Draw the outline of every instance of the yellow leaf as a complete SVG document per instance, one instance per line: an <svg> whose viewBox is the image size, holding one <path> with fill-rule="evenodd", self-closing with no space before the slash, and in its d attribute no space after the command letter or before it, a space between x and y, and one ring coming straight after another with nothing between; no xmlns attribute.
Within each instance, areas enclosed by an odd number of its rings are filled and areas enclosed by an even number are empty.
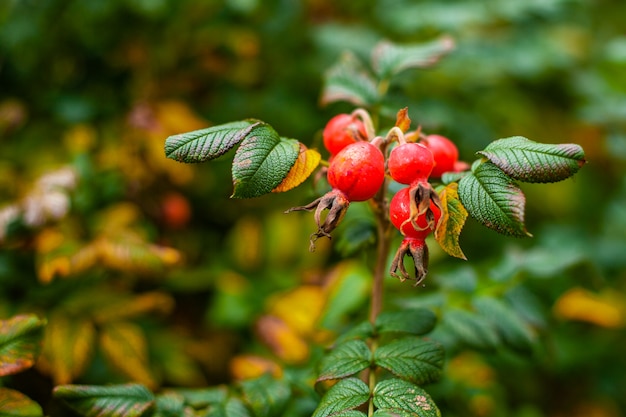
<svg viewBox="0 0 626 417"><path fill-rule="evenodd" d="M166 314L172 311L175 302L173 298L168 294L164 292L152 291L134 297L130 297L122 299L113 300L106 306L97 310L94 315L94 320L98 323L103 323L117 321L134 317L148 313L159 313Z"/></svg>
<svg viewBox="0 0 626 417"><path fill-rule="evenodd" d="M282 369L275 361L255 355L240 355L233 358L230 363L230 372L234 379L239 380L243 380L252 379L268 373L277 378L282 377Z"/></svg>
<svg viewBox="0 0 626 417"><path fill-rule="evenodd" d="M306 285L292 290L275 298L271 303L268 313L280 319L284 322L293 330L299 334L306 336L312 334L316 329L316 323L320 316L326 301L326 296L324 291L320 286Z"/></svg>
<svg viewBox="0 0 626 417"><path fill-rule="evenodd" d="M257 331L261 339L272 351L277 356L286 363L291 364L303 363L309 358L309 348L307 343L292 329L283 321L276 317L267 315L260 318L257 323Z"/></svg>
<svg viewBox="0 0 626 417"><path fill-rule="evenodd" d="M43 372L50 375L55 385L70 383L80 376L89 364L93 355L93 350L95 334L95 329L92 323L88 320L77 318L71 318L61 313L57 313L50 316L44 335L43 350L37 365Z"/></svg>
<svg viewBox="0 0 626 417"><path fill-rule="evenodd" d="M312 149L307 149L305 145L300 144L300 153L294 164L287 175L283 180L276 188L271 191L276 192L285 192L298 186L307 179L319 164L321 157L320 153Z"/></svg>
<svg viewBox="0 0 626 417"><path fill-rule="evenodd" d="M440 194L442 209L441 219L435 232L435 238L444 251L450 255L462 259L466 258L459 245L459 236L469 214L459 199L458 192L458 183L451 183L444 188Z"/></svg>
<svg viewBox="0 0 626 417"><path fill-rule="evenodd" d="M158 384L149 368L147 341L141 328L134 324L126 322L117 322L105 325L100 332L100 346L106 358L112 366L132 381L142 383L151 389L157 388Z"/></svg>
<svg viewBox="0 0 626 417"><path fill-rule="evenodd" d="M179 133L201 129L207 127L207 122L196 115L186 103L174 100L169 101L163 101L156 104L155 109L156 117L161 128L169 133Z"/></svg>
<svg viewBox="0 0 626 417"><path fill-rule="evenodd" d="M618 295L606 292L602 294L596 294L579 287L575 287L564 293L556 302L553 309L556 316L569 320L575 320L582 321L609 328L616 328L624 326L626 314L626 304L623 300L623 295Z"/></svg>

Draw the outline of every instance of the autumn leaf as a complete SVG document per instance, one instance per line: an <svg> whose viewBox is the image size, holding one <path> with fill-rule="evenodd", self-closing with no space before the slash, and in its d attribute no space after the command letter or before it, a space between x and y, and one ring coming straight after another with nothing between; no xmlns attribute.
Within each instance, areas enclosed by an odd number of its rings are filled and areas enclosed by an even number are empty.
<svg viewBox="0 0 626 417"><path fill-rule="evenodd" d="M307 148L304 144L300 143L300 152L295 163L290 170L287 175L277 187L272 190L272 192L284 192L296 187L306 180L317 167L321 159L320 153L315 150Z"/></svg>
<svg viewBox="0 0 626 417"><path fill-rule="evenodd" d="M450 255L462 259L466 259L464 254L459 245L459 236L469 214L459 199L458 192L458 183L451 183L444 188L440 193L441 204L443 209L440 222L435 232L435 239L444 250Z"/></svg>

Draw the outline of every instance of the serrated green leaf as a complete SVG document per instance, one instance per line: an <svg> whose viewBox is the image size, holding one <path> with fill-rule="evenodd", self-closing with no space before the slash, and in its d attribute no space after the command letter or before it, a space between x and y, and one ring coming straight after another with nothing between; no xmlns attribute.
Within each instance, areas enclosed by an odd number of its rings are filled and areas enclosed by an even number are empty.
<svg viewBox="0 0 626 417"><path fill-rule="evenodd" d="M294 139L281 138L272 127L266 124L262 124L253 127L236 151L232 167L232 178L234 189L232 197L239 198L250 198L257 197L270 192L278 186L288 174L298 157L300 149L300 143Z"/></svg>
<svg viewBox="0 0 626 417"><path fill-rule="evenodd" d="M462 342L476 349L495 349L500 343L500 339L495 329L488 320L472 312L465 310L454 308L443 313L442 326L447 328Z"/></svg>
<svg viewBox="0 0 626 417"><path fill-rule="evenodd" d="M156 411L153 417L179 417L184 416L185 405L184 402L184 398L182 395L172 392L167 392L156 397Z"/></svg>
<svg viewBox="0 0 626 417"><path fill-rule="evenodd" d="M366 414L360 411L354 410L347 410L335 414L334 413L332 417L366 417Z"/></svg>
<svg viewBox="0 0 626 417"><path fill-rule="evenodd" d="M377 44L372 53L372 66L378 76L383 79L388 78L408 68L424 68L429 67L435 64L446 54L454 48L454 40L448 36L444 36L440 38L429 42L417 44L407 45L401 45L395 44L389 41L383 41Z"/></svg>
<svg viewBox="0 0 626 417"><path fill-rule="evenodd" d="M201 388L183 388L174 390L175 393L183 397L186 404L198 409L206 407L211 404L225 403L228 396L228 391L226 387L220 386L221 387Z"/></svg>
<svg viewBox="0 0 626 417"><path fill-rule="evenodd" d="M362 380L355 378L340 379L340 381L329 389L322 398L312 417L321 417L334 416L339 413L354 409L365 403L370 398L370 392L368 387Z"/></svg>
<svg viewBox="0 0 626 417"><path fill-rule="evenodd" d="M252 414L241 400L237 398L231 397L225 403L213 406L207 412L204 417L252 417Z"/></svg>
<svg viewBox="0 0 626 417"><path fill-rule="evenodd" d="M487 227L503 234L521 237L530 235L526 230L524 222L525 196L521 190L507 175L491 162L484 162L476 165L472 173L468 174L459 181L458 192L461 202L471 216Z"/></svg>
<svg viewBox="0 0 626 417"><path fill-rule="evenodd" d="M438 417L442 415L436 405L427 392L418 386L410 382L399 379L389 379L381 381L375 386L373 394L373 402L379 412L378 416L387 415L396 415L404 417Z"/></svg>
<svg viewBox="0 0 626 417"><path fill-rule="evenodd" d="M477 153L488 159L513 179L526 182L537 183L545 183L561 181L575 174L585 163L585 156L583 148L576 144L548 144L538 143L521 136L515 136L494 141L483 150Z"/></svg>
<svg viewBox="0 0 626 417"><path fill-rule="evenodd" d="M436 316L431 310L424 308L410 309L394 312L384 312L379 315L376 320L376 331L379 333L406 333L416 335L423 335L431 331L435 327L436 321Z"/></svg>
<svg viewBox="0 0 626 417"><path fill-rule="evenodd" d="M318 381L344 378L355 374L369 367L371 363L371 354L370 350L365 342L361 340L350 340L337 346L321 360Z"/></svg>
<svg viewBox="0 0 626 417"><path fill-rule="evenodd" d="M372 325L369 321L365 321L367 322L362 322L339 335L335 341L335 343L340 344L350 340L359 339L366 339L370 337L374 334L374 329Z"/></svg>
<svg viewBox="0 0 626 417"><path fill-rule="evenodd" d="M435 381L439 378L442 370L444 358L444 351L442 346L435 342L415 337L403 337L405 338L397 339L388 344L379 347L374 353L374 360L375 364L391 372L398 377L416 384L421 385L427 384Z"/></svg>
<svg viewBox="0 0 626 417"><path fill-rule="evenodd" d="M55 387L53 393L54 397L62 400L81 415L88 417L141 417L155 406L155 397L145 386L138 384L122 384L120 385L101 386L79 385L62 385Z"/></svg>
<svg viewBox="0 0 626 417"><path fill-rule="evenodd" d="M462 204L458 196L458 183L451 183L445 187L439 195L441 202L443 208L440 221L435 232L435 239L446 253L457 258L466 259L464 254L459 245L459 237L469 213Z"/></svg>
<svg viewBox="0 0 626 417"><path fill-rule="evenodd" d="M490 297L485 296L473 299L473 305L479 314L495 328L502 339L506 344L514 349L525 352L529 352L532 348L534 337L531 329L516 313L512 308L500 300Z"/></svg>
<svg viewBox="0 0 626 417"><path fill-rule="evenodd" d="M47 322L35 315L29 314L27 315L18 315L6 320L0 320L0 377L20 372L33 366L39 353L43 336L43 330Z"/></svg>
<svg viewBox="0 0 626 417"><path fill-rule="evenodd" d="M43 411L40 405L25 395L17 391L7 388L0 387L0 417L39 417L43 416Z"/></svg>
<svg viewBox="0 0 626 417"><path fill-rule="evenodd" d="M213 126L208 128L185 133L171 136L166 139L165 144L165 154L167 158L173 159L179 162L190 163L196 163L208 161L216 158L226 153L246 138L253 128L264 123L256 120L244 120Z"/></svg>
<svg viewBox="0 0 626 417"><path fill-rule="evenodd" d="M253 411L256 417L269 417L281 414L291 395L291 390L289 386L286 382L276 379L267 374L258 378L244 381L240 385L242 390L243 398Z"/></svg>
<svg viewBox="0 0 626 417"><path fill-rule="evenodd" d="M377 102L379 98L376 81L358 58L352 52L345 52L340 58L340 60L327 71L324 76L324 84L322 94L320 101L323 106L333 102L344 101L354 104L356 106L367 106Z"/></svg>

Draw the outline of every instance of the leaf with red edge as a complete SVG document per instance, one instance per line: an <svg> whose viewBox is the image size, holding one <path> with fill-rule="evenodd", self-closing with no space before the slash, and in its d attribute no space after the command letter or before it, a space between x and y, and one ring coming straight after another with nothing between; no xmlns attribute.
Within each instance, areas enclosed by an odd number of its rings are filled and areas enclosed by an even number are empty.
<svg viewBox="0 0 626 417"><path fill-rule="evenodd" d="M292 189L298 186L308 178L320 163L321 157L320 153L313 149L308 149L304 144L300 143L300 151L295 163L292 167L287 175L279 185L271 191L274 192L284 192Z"/></svg>
<svg viewBox="0 0 626 417"><path fill-rule="evenodd" d="M30 315L18 315L6 320L0 320L0 376L4 376L14 374L25 370L33 366L39 353L43 336L43 330L46 324L46 320L38 318L36 315L28 314Z"/></svg>
<svg viewBox="0 0 626 417"><path fill-rule="evenodd" d="M442 212L440 221L434 235L437 242L446 253L457 258L466 259L464 254L459 245L459 236L469 214L459 199L458 192L458 183L450 183L439 193L442 207Z"/></svg>

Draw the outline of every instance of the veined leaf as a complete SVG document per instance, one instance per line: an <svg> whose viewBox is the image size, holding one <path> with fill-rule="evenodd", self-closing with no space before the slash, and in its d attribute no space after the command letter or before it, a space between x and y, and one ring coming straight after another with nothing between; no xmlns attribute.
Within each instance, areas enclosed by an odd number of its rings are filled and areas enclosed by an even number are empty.
<svg viewBox="0 0 626 417"><path fill-rule="evenodd" d="M322 381L327 380L344 378L355 374L369 367L371 363L371 354L370 350L365 342L357 339L358 340L350 340L337 346L327 355L321 360L320 367L320 374L317 381Z"/></svg>
<svg viewBox="0 0 626 417"><path fill-rule="evenodd" d="M345 52L341 57L339 61L327 71L324 77L324 85L320 101L323 106L333 102L340 101L345 101L353 104L356 106L368 106L378 101L379 97L376 81L358 58L357 56L350 52Z"/></svg>
<svg viewBox="0 0 626 417"><path fill-rule="evenodd" d="M494 141L483 150L477 153L487 158L509 176L516 180L534 183L545 183L561 181L575 174L585 163L585 155L582 147L576 144L548 144L538 143L521 136L515 136Z"/></svg>
<svg viewBox="0 0 626 417"><path fill-rule="evenodd" d="M185 417L185 409L184 398L182 395L172 392L168 392L161 394L156 397L156 411L153 417Z"/></svg>
<svg viewBox="0 0 626 417"><path fill-rule="evenodd" d="M241 400L237 398L231 397L223 403L211 406L205 414L200 414L206 417L253 417L253 415Z"/></svg>
<svg viewBox="0 0 626 417"><path fill-rule="evenodd" d="M434 327L436 323L436 316L432 311L424 308L408 310L393 312L383 312L377 317L376 324L376 329L378 333L404 333L416 335L422 335L430 332Z"/></svg>
<svg viewBox="0 0 626 417"><path fill-rule="evenodd" d="M41 406L25 395L17 391L11 389L0 387L0 416L5 417L39 417L44 415Z"/></svg>
<svg viewBox="0 0 626 417"><path fill-rule="evenodd" d="M462 259L466 259L464 254L459 245L459 236L469 214L459 199L458 192L458 183L451 183L446 186L439 195L441 200L443 210L442 211L440 222L435 232L435 239L444 250L450 255Z"/></svg>
<svg viewBox="0 0 626 417"><path fill-rule="evenodd" d="M444 357L443 347L435 342L414 337L405 337L400 339L397 339L388 344L379 347L374 353L374 360L375 364L391 372L398 377L416 384L421 385L427 384L435 381L439 378L442 370Z"/></svg>
<svg viewBox="0 0 626 417"><path fill-rule="evenodd" d="M118 322L116 323L108 323L100 330L100 346L105 356L114 367L125 375L150 387L156 386L155 380L149 368L147 342L141 328L134 324L127 322Z"/></svg>
<svg viewBox="0 0 626 417"><path fill-rule="evenodd" d="M167 158L173 159L179 162L190 163L195 163L207 161L218 157L226 153L246 138L253 128L263 123L257 120L244 120L213 126L208 128L171 136L166 139L165 146L165 153Z"/></svg>
<svg viewBox="0 0 626 417"><path fill-rule="evenodd" d="M362 380L355 378L340 379L340 381L329 389L322 398L312 417L323 417L340 415L339 413L353 410L368 401L370 394L369 388Z"/></svg>
<svg viewBox="0 0 626 417"><path fill-rule="evenodd" d="M216 386L218 387L202 388L183 388L175 389L174 392L184 398L185 403L196 409L205 408L212 404L216 404L225 403L228 397L228 388L225 386Z"/></svg>
<svg viewBox="0 0 626 417"><path fill-rule="evenodd" d="M300 143L294 139L281 138L272 127L266 124L254 126L236 151L232 167L232 178L234 187L233 198L250 198L259 196L270 192L284 180L295 163L300 151Z"/></svg>
<svg viewBox="0 0 626 417"><path fill-rule="evenodd" d="M440 417L441 413L427 392L418 386L410 382L399 379L390 379L381 381L375 386L373 394L373 403L378 409L376 415L398 415L404 417Z"/></svg>
<svg viewBox="0 0 626 417"><path fill-rule="evenodd" d="M520 351L527 352L531 350L534 338L531 328L522 320L512 308L500 300L492 297L482 296L473 300L473 304L479 314L485 318L498 332L504 342L509 346Z"/></svg>
<svg viewBox="0 0 626 417"><path fill-rule="evenodd" d="M470 215L487 227L504 234L520 237L530 235L527 231L524 224L525 196L519 187L503 172L491 162L484 162L476 165L471 174L466 175L459 181L458 192L461 202Z"/></svg>
<svg viewBox="0 0 626 417"><path fill-rule="evenodd" d="M388 78L408 68L422 68L429 67L437 63L442 57L453 49L455 45L453 39L448 36L443 36L438 39L425 43L409 45L401 45L395 44L389 41L381 41L374 49L372 55L372 65L377 75L383 79Z"/></svg>
<svg viewBox="0 0 626 417"><path fill-rule="evenodd" d="M39 353L44 328L46 321L37 317L36 315L29 314L27 315L18 315L6 320L0 320L0 377L17 373L27 369L33 366Z"/></svg>
<svg viewBox="0 0 626 417"><path fill-rule="evenodd" d="M291 395L291 390L288 384L284 381L276 379L267 374L258 378L241 382L241 387L244 399L253 411L256 417L269 417L281 414Z"/></svg>
<svg viewBox="0 0 626 417"><path fill-rule="evenodd" d="M476 313L461 309L453 308L444 313L442 321L442 326L447 328L459 339L464 343L474 348L487 350L496 348L500 343L500 339L496 330L486 318L478 315Z"/></svg>
<svg viewBox="0 0 626 417"><path fill-rule="evenodd" d="M78 385L62 385L55 387L53 394L55 398L61 399L81 415L89 417L141 417L154 407L155 397L145 386L138 384L120 384L122 385L100 386Z"/></svg>
<svg viewBox="0 0 626 417"><path fill-rule="evenodd" d="M37 366L50 375L55 385L68 384L81 375L90 362L93 354L95 331L94 325L90 320L83 318L72 318L62 313L56 313L50 316L48 325L45 331L44 342L41 358Z"/></svg>
<svg viewBox="0 0 626 417"><path fill-rule="evenodd" d="M300 150L295 163L290 170L287 175L277 187L272 190L272 192L285 192L298 186L308 178L317 167L321 159L321 156L319 152L313 149L308 149L304 144L300 143Z"/></svg>

